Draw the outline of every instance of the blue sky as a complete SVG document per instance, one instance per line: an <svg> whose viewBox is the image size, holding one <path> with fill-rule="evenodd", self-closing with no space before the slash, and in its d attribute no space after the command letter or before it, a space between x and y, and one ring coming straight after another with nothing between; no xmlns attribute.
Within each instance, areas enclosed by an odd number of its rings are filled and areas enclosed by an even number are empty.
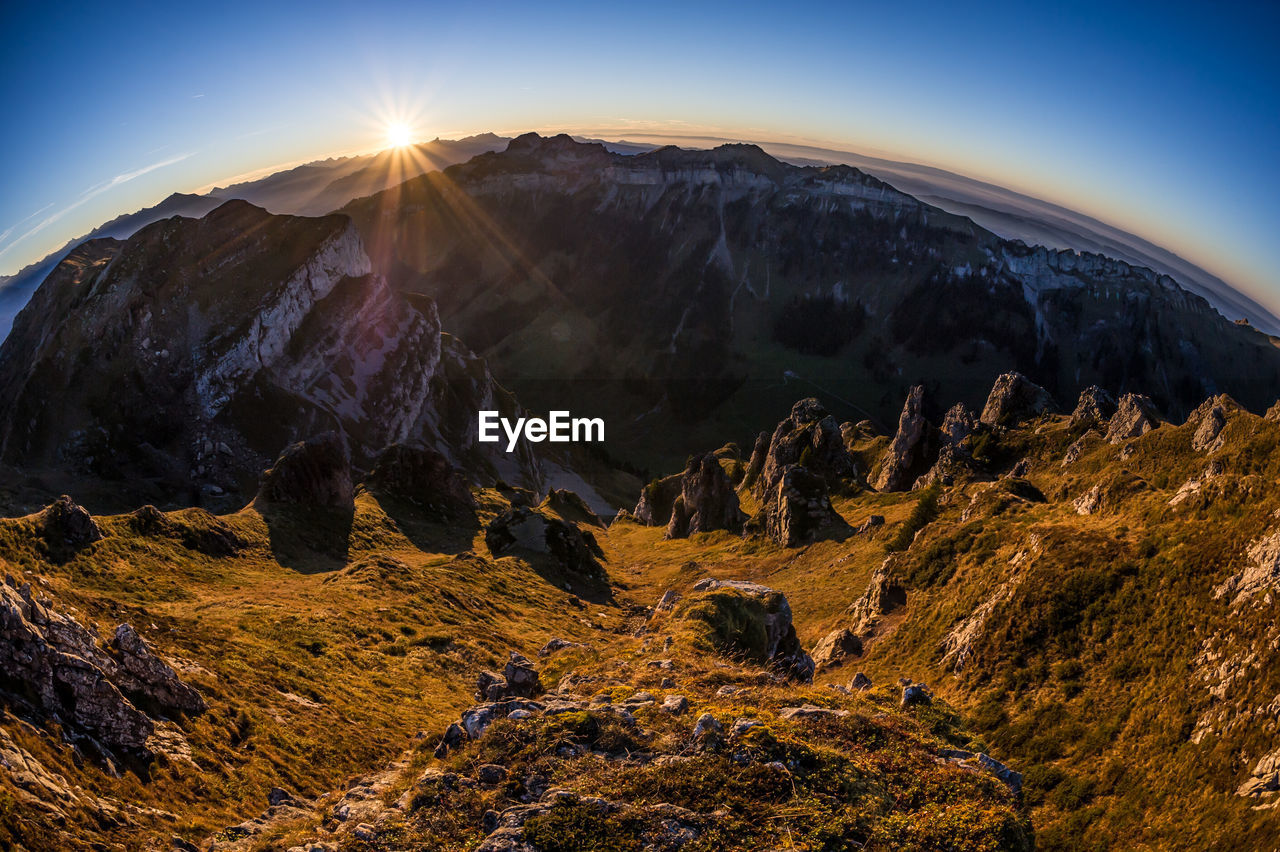
<svg viewBox="0 0 1280 852"><path fill-rule="evenodd" d="M940 166L1070 206L1153 240L1211 270L1275 310L1280 308L1280 162L1280 53L1278 4L1076 3L1049 8L1023 3L668 4L384 3L65 4L11 2L0 7L0 96L7 128L0 141L0 273L10 272L120 213L265 168L380 146L390 121L409 120L420 137L540 130L594 131L620 137L643 131L800 141Z"/></svg>

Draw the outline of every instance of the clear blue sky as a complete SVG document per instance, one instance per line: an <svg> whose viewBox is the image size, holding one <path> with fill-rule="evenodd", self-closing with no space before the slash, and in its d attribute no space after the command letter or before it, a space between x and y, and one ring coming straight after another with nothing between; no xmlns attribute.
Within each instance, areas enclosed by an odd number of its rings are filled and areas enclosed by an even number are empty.
<svg viewBox="0 0 1280 852"><path fill-rule="evenodd" d="M560 130L705 132L743 138L799 140L941 166L1063 203L1158 242L1215 272L1274 309L1280 308L1280 126L1280 4L1089 3L1065 4L912 2L816 4L700 3L326 3L33 3L8 0L0 8L0 88L5 118L0 155L0 272L10 272L115 215L262 168L380 146L390 121L407 119L423 139L486 131Z"/></svg>

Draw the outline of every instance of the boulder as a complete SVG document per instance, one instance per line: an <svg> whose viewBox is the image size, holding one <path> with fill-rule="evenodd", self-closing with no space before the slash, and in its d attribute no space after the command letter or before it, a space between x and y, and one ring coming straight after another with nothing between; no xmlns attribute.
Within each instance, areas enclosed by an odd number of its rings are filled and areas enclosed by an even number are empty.
<svg viewBox="0 0 1280 852"><path fill-rule="evenodd" d="M55 552L71 553L103 538L102 532L87 510L77 504L68 495L63 495L41 512L39 516L38 525L45 540Z"/></svg>
<svg viewBox="0 0 1280 852"><path fill-rule="evenodd" d="M762 508L750 525L783 546L788 547L815 540L826 529L848 527L831 505L825 480L801 465L789 465L782 472L773 490L766 494Z"/></svg>
<svg viewBox="0 0 1280 852"><path fill-rule="evenodd" d="M464 476L452 466L444 455L433 450L396 443L387 447L379 453L364 484L372 491L419 505L447 518L470 516L475 510L475 502Z"/></svg>
<svg viewBox="0 0 1280 852"><path fill-rule="evenodd" d="M723 726L711 713L703 713L697 720L691 736L692 741L705 747L714 747L720 740L723 734Z"/></svg>
<svg viewBox="0 0 1280 852"><path fill-rule="evenodd" d="M857 672L850 682L849 689L853 691L862 691L872 688L872 681L864 672Z"/></svg>
<svg viewBox="0 0 1280 852"><path fill-rule="evenodd" d="M515 652L511 652L509 660L504 668L504 675L507 686L508 695L516 697L531 697L541 691L541 686L538 672L527 658Z"/></svg>
<svg viewBox="0 0 1280 852"><path fill-rule="evenodd" d="M854 531L859 535L868 535L878 528L884 526L886 518L882 515L872 514Z"/></svg>
<svg viewBox="0 0 1280 852"><path fill-rule="evenodd" d="M354 491L349 453L345 439L336 432L328 432L310 439L292 444L283 451L271 468L263 473L257 496L258 502L354 509Z"/></svg>
<svg viewBox="0 0 1280 852"><path fill-rule="evenodd" d="M1111 418L1105 439L1112 444L1119 444L1131 439L1139 437L1158 427L1158 418L1153 400L1144 395L1129 393L1121 396L1116 413Z"/></svg>
<svg viewBox="0 0 1280 852"><path fill-rule="evenodd" d="M1052 397L1046 390L1035 384L1019 372L1009 372L998 377L987 399L980 417L980 422L990 426L1012 426L1043 413L1056 411L1057 407Z"/></svg>
<svg viewBox="0 0 1280 852"><path fill-rule="evenodd" d="M824 670L840 666L849 658L861 655L862 651L862 643L858 636L846 627L832 631L822 638L814 648L812 654L816 671L820 672Z"/></svg>
<svg viewBox="0 0 1280 852"><path fill-rule="evenodd" d="M1101 427L1108 423L1117 410L1117 404L1114 397L1103 388L1093 385L1081 392L1076 406L1072 413L1069 423L1069 428L1074 429L1078 427Z"/></svg>
<svg viewBox="0 0 1280 852"><path fill-rule="evenodd" d="M905 708L915 706L927 706L932 704L932 696L927 687L922 684L910 684L904 686L901 699L901 706Z"/></svg>
<svg viewBox="0 0 1280 852"><path fill-rule="evenodd" d="M603 570L598 561L603 555L594 535L565 520L549 516L528 507L518 507L507 510L492 520L485 529L485 542L493 556L498 556L516 548L552 555L565 570L593 579L602 579Z"/></svg>
<svg viewBox="0 0 1280 852"><path fill-rule="evenodd" d="M745 516L740 509L738 496L713 452L691 459L681 478L681 493L674 502L665 538L684 538L695 533L717 530L741 531Z"/></svg>
<svg viewBox="0 0 1280 852"><path fill-rule="evenodd" d="M538 657L547 657L561 650L572 648L587 648L588 646L582 643L570 641L560 638L553 638L546 643L538 652Z"/></svg>
<svg viewBox="0 0 1280 852"><path fill-rule="evenodd" d="M791 608L784 594L762 585L743 581L731 581L706 578L695 583L692 594L681 603L675 614L685 622L696 627L718 648L776 668L790 678L803 682L811 681L814 673L813 661L800 644L793 622Z"/></svg>
<svg viewBox="0 0 1280 852"><path fill-rule="evenodd" d="M932 443L932 429L922 414L924 386L918 385L913 387L907 397L899 419L898 430L881 460L872 481L873 486L879 491L900 491L908 489L915 480L928 466L928 457Z"/></svg>

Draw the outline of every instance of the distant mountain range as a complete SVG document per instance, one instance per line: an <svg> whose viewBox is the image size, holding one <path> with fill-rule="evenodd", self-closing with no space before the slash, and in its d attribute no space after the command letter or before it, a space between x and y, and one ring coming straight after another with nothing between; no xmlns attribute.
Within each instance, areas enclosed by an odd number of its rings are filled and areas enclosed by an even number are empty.
<svg viewBox="0 0 1280 852"><path fill-rule="evenodd" d="M988 183L932 167L866 156L853 152L784 143L766 143L762 147L778 159L792 164L851 165L945 211L964 216L1001 237L1053 248L1100 254L1172 276L1185 288L1203 297L1228 319L1246 319L1255 327L1269 334L1280 334L1280 318L1226 282L1167 249L1078 212ZM511 138L487 133L458 140L436 140L406 149L313 162L255 180L216 189L202 195L176 193L154 206L115 218L11 276L0 276L0 341L7 334L13 319L42 280L77 244L96 237L128 238L145 224L175 215L200 217L227 199L247 200L276 214L321 215L335 210L354 199L369 195L421 174L465 161L478 154L502 150ZM602 141L611 152L636 155L660 147L656 141ZM731 141L690 136L688 145L707 146Z"/></svg>

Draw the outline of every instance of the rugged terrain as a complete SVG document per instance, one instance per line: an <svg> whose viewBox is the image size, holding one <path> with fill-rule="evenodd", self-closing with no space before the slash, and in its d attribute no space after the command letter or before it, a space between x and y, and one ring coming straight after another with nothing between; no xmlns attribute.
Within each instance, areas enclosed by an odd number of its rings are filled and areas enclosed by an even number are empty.
<svg viewBox="0 0 1280 852"><path fill-rule="evenodd" d="M890 422L910 386L926 383L932 398L980 405L995 375L1015 367L1067 400L1091 384L1149 394L1168 416L1183 417L1209 394L1228 393L1257 410L1270 404L1280 380L1280 350L1269 336L1227 320L1169 277L1099 255L1047 250L1001 239L968 220L930 206L852 167L792 167L749 145L725 145L710 151L665 148L629 156L611 152L602 145L526 134L505 148L353 202L343 209L357 224L374 263L396 287L436 299L444 325L484 356L527 406L591 409L611 423L610 451L655 473L724 436L762 428L762 413L779 418L798 395L819 390L844 419Z"/></svg>
<svg viewBox="0 0 1280 852"><path fill-rule="evenodd" d="M275 215L241 200L76 247L46 279L0 349L0 846L46 848L572 851L583 849L1272 849L1280 828L1280 632L1280 410L1275 341L1222 318L1170 280L1116 261L1009 244L853 169L789 167L748 146L619 156L597 146L531 136L460 166L418 178L319 218ZM476 410L550 408L608 418L608 450L480 447L474 440Z"/></svg>
<svg viewBox="0 0 1280 852"><path fill-rule="evenodd" d="M913 393L892 436L829 416L816 400L804 401L748 454L730 445L639 494L641 505L606 524L566 491L535 505L528 491L462 490L438 463L399 453L358 488L343 459L310 442L280 458L251 506L220 518L197 510L90 518L68 504L0 524L0 552L20 599L117 636L100 668L123 667L119 636L135 633L205 706L179 711L140 696L133 700L154 729L143 743L104 739L99 721L70 718L7 668L7 831L27 848L101 840L166 847L172 835L217 848L677 848L1030 848L1044 848L1270 849L1277 832L1275 602L1279 409L1266 419L1225 397L1210 398L1182 424L1161 421L1143 398L1090 389L1070 413L1054 413L1052 398L1021 375L1001 376L980 413L953 407L942 424L925 419ZM335 530L321 506L336 492L351 504L350 526ZM667 523L677 501L693 522Z"/></svg>
<svg viewBox="0 0 1280 852"><path fill-rule="evenodd" d="M358 467L367 469L382 448L400 442L433 447L480 481L501 480L539 490L568 476L553 458L545 465L524 445L514 454L474 442L478 409L514 414L518 406L475 355L443 329L430 299L403 297L375 272L349 219L274 216L245 202L232 200L199 219L176 217L149 225L126 241L93 240L75 249L44 282L0 348L0 463L21 468L37 493L72 480L84 500L94 505L135 506L145 502L174 506L240 507L255 491L259 473L290 442L329 430L342 434ZM600 498L579 478L567 481L601 506Z"/></svg>

